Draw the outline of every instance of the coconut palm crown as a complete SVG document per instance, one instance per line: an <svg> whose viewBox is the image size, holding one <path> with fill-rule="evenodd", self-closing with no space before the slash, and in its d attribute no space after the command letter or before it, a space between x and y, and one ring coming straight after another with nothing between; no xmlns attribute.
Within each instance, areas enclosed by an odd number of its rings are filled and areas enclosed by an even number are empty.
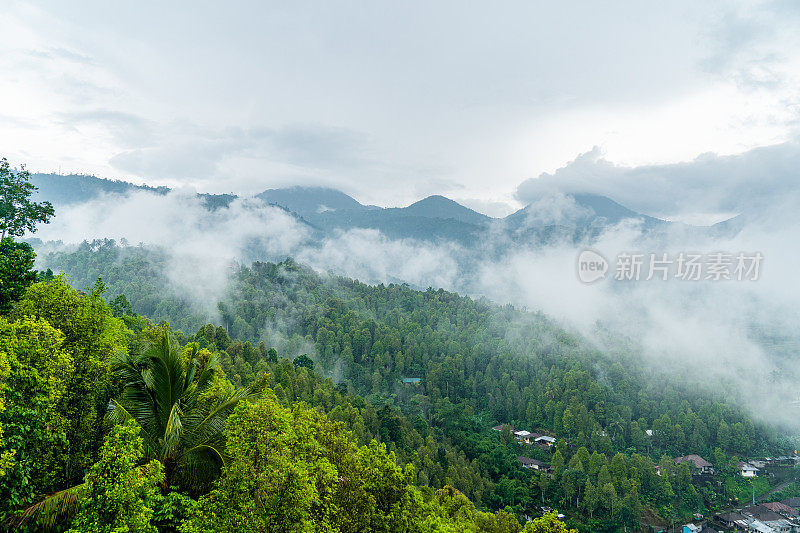
<svg viewBox="0 0 800 533"><path fill-rule="evenodd" d="M197 488L215 477L226 460L225 439L222 431L228 416L241 400L256 399L260 395L248 386L235 390L218 387L221 374L216 356L201 352L196 344L189 344L182 355L167 331L140 355L122 354L113 361L112 370L122 383L123 389L119 397L112 400L107 418L110 423L120 423L133 418L141 427L146 461L157 459L164 465L165 478L164 487L179 485L186 489Z"/></svg>

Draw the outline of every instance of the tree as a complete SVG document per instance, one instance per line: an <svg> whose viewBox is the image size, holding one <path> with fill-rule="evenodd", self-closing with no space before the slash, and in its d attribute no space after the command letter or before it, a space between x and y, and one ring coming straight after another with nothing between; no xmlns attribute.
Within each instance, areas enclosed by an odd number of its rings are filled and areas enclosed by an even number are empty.
<svg viewBox="0 0 800 533"><path fill-rule="evenodd" d="M224 436L222 430L229 415L241 400L257 398L258 394L247 386L236 391L216 386L223 377L215 354L203 358L197 344L190 344L182 357L168 330L162 332L160 337L141 355L120 354L113 362L112 368L115 375L125 386L119 398L112 400L112 407L108 415L110 421L120 423L133 418L141 427L146 459L158 459L164 466L164 489L176 484L196 489L215 476L226 459ZM220 390L219 395L208 395L214 390Z"/></svg>
<svg viewBox="0 0 800 533"><path fill-rule="evenodd" d="M115 317L120 317L128 315L133 315L132 307L127 298L124 294L120 294L120 295L113 299L108 305L112 312Z"/></svg>
<svg viewBox="0 0 800 533"><path fill-rule="evenodd" d="M32 202L29 197L38 189L30 182L30 173L26 170L15 171L11 169L7 160L3 157L0 161L0 241L9 236L22 236L25 231L36 232L36 223L40 222L47 223L54 214L54 210L50 202L45 201L40 203Z"/></svg>
<svg viewBox="0 0 800 533"><path fill-rule="evenodd" d="M331 422L326 416L299 403L291 411L281 406L273 395L269 394L256 404L242 402L237 408L225 430L230 458L215 489L200 499L197 514L184 526L184 531L240 532L259 531L299 532L304 531L377 532L406 531L419 517L415 515L422 503L419 491L413 487L414 469L397 466L395 456L373 440L370 445L358 448L349 440L342 424Z"/></svg>
<svg viewBox="0 0 800 533"><path fill-rule="evenodd" d="M66 436L68 442L62 448L67 454L54 473L58 475L57 488L72 486L80 482L89 466L93 463L102 438L101 423L110 393L110 382L108 372L108 362L110 357L126 349L127 339L127 330L122 322L114 318L102 297L103 285L98 282L88 294L77 291L66 282L63 277L58 277L49 283L37 283L28 288L23 299L16 303L11 317L17 321L26 317L45 320L63 335L63 350L69 353L72 358L73 370L67 378L65 392L54 409L67 421Z"/></svg>
<svg viewBox="0 0 800 533"><path fill-rule="evenodd" d="M607 483L602 487L601 496L604 505L608 511L608 518L615 518L619 510L617 506L617 493L612 483Z"/></svg>
<svg viewBox="0 0 800 533"><path fill-rule="evenodd" d="M314 362L307 354L303 354L295 358L293 362L296 367L304 367L310 370L314 370Z"/></svg>
<svg viewBox="0 0 800 533"><path fill-rule="evenodd" d="M568 529L566 525L558 519L558 513L554 511L527 523L521 533L579 533L574 529Z"/></svg>
<svg viewBox="0 0 800 533"><path fill-rule="evenodd" d="M155 460L137 469L137 464L143 455L143 439L139 436L140 428L135 422L130 421L124 425L115 427L105 439L98 462L91 467L80 493L80 507L68 533L115 533L123 531L133 533L157 533L157 528L150 523L154 512L148 505L148 500L152 500L157 492L156 486L162 481L164 476L161 463Z"/></svg>
<svg viewBox="0 0 800 533"><path fill-rule="evenodd" d="M540 491L542 503L545 503L545 497L547 489L549 485L549 477L544 474L540 474L539 479L537 484Z"/></svg>
<svg viewBox="0 0 800 533"><path fill-rule="evenodd" d="M725 450L727 449L730 443L731 437L731 432L729 427L725 420L722 420L719 425L717 432L717 441L722 449Z"/></svg>
<svg viewBox="0 0 800 533"><path fill-rule="evenodd" d="M562 475L564 468L564 459L562 454L560 450L556 450L556 451L553 455L551 462L551 467L553 470L555 478L557 479Z"/></svg>
<svg viewBox="0 0 800 533"><path fill-rule="evenodd" d="M588 511L590 518L593 518L593 514L599 503L600 499L600 494L596 487L592 484L590 480L587 480L584 490L583 507L585 511Z"/></svg>
<svg viewBox="0 0 800 533"><path fill-rule="evenodd" d="M66 432L69 422L58 407L67 392L67 385L73 370L73 358L61 348L65 337L44 320L26 317L11 323L0 316L0 359L4 373L2 403L5 409L0 415L5 433L5 443L0 447L1 455L14 460L6 465L7 475L0 479L0 515L5 517L40 493L49 490L66 456Z"/></svg>
<svg viewBox="0 0 800 533"><path fill-rule="evenodd" d="M37 280L37 272L33 270L35 255L29 243L16 242L9 238L0 240L0 314L5 314L9 312L13 303L21 299L28 287Z"/></svg>

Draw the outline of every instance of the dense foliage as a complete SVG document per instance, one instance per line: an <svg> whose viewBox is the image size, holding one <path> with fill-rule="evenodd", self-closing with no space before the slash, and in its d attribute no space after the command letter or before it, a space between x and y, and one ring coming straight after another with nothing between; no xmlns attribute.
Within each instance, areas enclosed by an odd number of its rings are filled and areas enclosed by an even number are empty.
<svg viewBox="0 0 800 533"><path fill-rule="evenodd" d="M7 160L4 158L0 160L0 240L10 237L20 237L26 232L35 233L37 223L47 223L54 214L54 209L49 201L35 202L30 199L37 188L31 183L30 173L23 168L18 171L11 168Z"/></svg>
<svg viewBox="0 0 800 533"><path fill-rule="evenodd" d="M133 311L180 326L176 341L184 346L184 360L218 361L218 375L227 377L215 389L220 398L248 386L265 387L269 398L260 404L265 420L260 434L277 436L275 425L285 428L283 447L238 459L234 446L227 448L232 457L211 493L200 498L199 510L187 527L200 528L232 498L270 493L282 479L245 476L247 461L289 464L299 470L285 472L297 484L298 512L292 520L336 521L337 489L323 463L308 457L325 457L335 471L347 468L314 431L315 424L332 424L325 439L346 430L348 446L393 456L409 485L421 487L422 509L452 493L469 502L469 524L480 524L482 513L476 507L495 511L494 522L541 515L540 506L558 506L580 527L599 532L708 511L742 495L734 467L738 457L785 452L786 446L771 429L755 424L723 396L699 395L687 384L649 372L624 345L612 356L600 352L538 314L521 312L439 290L418 291L402 285L366 285L356 281L317 274L289 260L237 268L217 309L205 309L170 281L168 255L162 250L123 246L107 240L85 243L73 251L51 253L44 264L69 273L78 286L89 286L102 275L112 312L135 333L127 345L134 355L143 353L155 334ZM519 445L511 435L490 429L499 422L558 437L554 448ZM676 465L671 457L696 453L712 461L726 483L695 477L687 464ZM244 439L241 449L256 453L255 436L228 428L225 441ZM516 457L521 455L540 460L553 469L551 474L523 469ZM241 512L264 513L266 521L281 513L248 503L237 506ZM197 495L207 489L182 486L185 494ZM446 491L434 497L425 487ZM230 516L231 523L240 523L243 517ZM235 416L246 417L243 405ZM288 428L299 419L302 427ZM213 319L222 325L202 324Z"/></svg>

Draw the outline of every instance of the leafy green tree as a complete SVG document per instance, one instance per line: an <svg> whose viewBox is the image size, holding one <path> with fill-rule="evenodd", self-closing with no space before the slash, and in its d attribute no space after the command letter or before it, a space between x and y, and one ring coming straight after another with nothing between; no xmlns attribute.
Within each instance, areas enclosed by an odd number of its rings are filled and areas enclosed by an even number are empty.
<svg viewBox="0 0 800 533"><path fill-rule="evenodd" d="M122 322L113 317L102 296L104 288L103 283L96 283L88 294L77 291L67 283L63 277L58 277L49 283L36 283L27 290L23 299L17 302L11 315L14 320L29 318L46 321L63 335L62 349L72 357L72 371L66 379L65 391L55 408L61 417L68 422L66 429L67 444L63 447L67 452L62 462L53 474L57 476L56 488L68 487L79 483L88 467L94 462L95 453L101 441L102 416L109 399L111 384L107 370L110 357L126 349L127 339L127 330Z"/></svg>
<svg viewBox="0 0 800 533"><path fill-rule="evenodd" d="M30 197L37 188L30 182L30 173L24 169L17 171L11 169L7 160L4 158L0 160L0 241L9 236L21 236L26 231L35 232L37 222L47 223L54 214L54 210L50 202L31 202Z"/></svg>
<svg viewBox="0 0 800 533"><path fill-rule="evenodd" d="M731 439L731 432L729 427L725 420L722 420L719 425L717 432L717 441L722 449L725 450L727 449L730 443Z"/></svg>
<svg viewBox="0 0 800 533"><path fill-rule="evenodd" d="M137 468L137 464L143 456L143 439L139 436L140 428L135 422L130 421L124 425L115 427L105 439L98 462L90 468L79 496L79 509L68 533L116 533L121 532L140 533L157 533L157 529L151 522L154 513L147 503L157 494L157 487L164 477L161 463L154 461Z"/></svg>
<svg viewBox="0 0 800 533"><path fill-rule="evenodd" d="M8 360L8 356L4 351L0 351L0 418L6 410L5 394L8 389L7 380L11 372L10 364ZM8 471L14 463L14 456L16 452L13 448L8 448L3 438L3 428L0 424L0 483Z"/></svg>
<svg viewBox="0 0 800 533"><path fill-rule="evenodd" d="M539 476L537 485L540 492L542 504L545 502L545 496L550 483L550 479L549 476L543 474Z"/></svg>
<svg viewBox="0 0 800 533"><path fill-rule="evenodd" d="M566 525L558 519L558 513L554 511L525 524L523 531L523 533L579 533L574 529L568 529Z"/></svg>
<svg viewBox="0 0 800 533"><path fill-rule="evenodd" d="M160 491L154 493L147 499L146 503L152 508L154 513L151 521L158 529L160 533L172 533L177 532L180 525L194 513L198 502L185 494L178 491L174 487L164 495Z"/></svg>
<svg viewBox="0 0 800 533"><path fill-rule="evenodd" d="M112 400L112 407L108 415L109 420L119 423L132 419L141 426L146 460L157 459L164 465L164 490L173 485L196 489L215 477L226 458L223 428L228 417L240 401L259 397L251 388L245 387L235 391L218 386L222 375L216 356L203 359L196 345L188 347L185 355L181 354L169 331L163 331L158 339L141 355L122 353L112 361L113 372L124 386L121 396ZM216 390L220 395L208 394Z"/></svg>
<svg viewBox="0 0 800 533"><path fill-rule="evenodd" d="M13 303L22 298L28 287L36 281L38 273L33 269L35 256L32 247L27 243L16 242L9 238L5 238L0 241L0 314L5 314L9 312Z"/></svg>
<svg viewBox="0 0 800 533"><path fill-rule="evenodd" d="M341 424L332 422L320 413L299 404L291 411L280 406L273 394L255 404L241 402L225 428L230 458L215 489L200 499L197 515L181 529L186 532L279 531L283 532L324 531L358 532L363 531L385 532L414 530L422 516L422 497L411 483L414 478L413 469L399 468L393 455L373 440L368 446L358 448L350 441Z"/></svg>
<svg viewBox="0 0 800 533"><path fill-rule="evenodd" d="M302 367L307 368L310 370L314 370L314 361L306 354L302 354L294 359L293 362L296 367Z"/></svg>
<svg viewBox="0 0 800 533"><path fill-rule="evenodd" d="M74 368L72 356L63 350L64 335L43 320L26 317L12 323L0 316L0 359L4 376L2 390L2 403L5 409L0 415L6 439L0 457L14 460L5 464L7 475L0 477L0 514L6 517L16 509L30 503L37 494L48 490L58 480L57 475L66 457L68 420L59 409L62 400L68 393L67 387Z"/></svg>
<svg viewBox="0 0 800 533"><path fill-rule="evenodd" d="M593 518L593 513L598 507L601 495L597 488L592 484L590 480L587 480L584 490L584 495L582 504L584 511L588 513L590 518Z"/></svg>
<svg viewBox="0 0 800 533"><path fill-rule="evenodd" d="M128 315L133 315L132 307L126 296L124 294L120 294L120 295L114 298L108 305L112 312L115 317L120 317Z"/></svg>

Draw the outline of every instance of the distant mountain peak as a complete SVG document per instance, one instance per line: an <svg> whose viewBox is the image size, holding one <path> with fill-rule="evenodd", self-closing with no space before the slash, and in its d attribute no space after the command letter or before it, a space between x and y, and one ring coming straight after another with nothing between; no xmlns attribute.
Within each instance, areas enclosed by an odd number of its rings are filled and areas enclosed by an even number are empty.
<svg viewBox="0 0 800 533"><path fill-rule="evenodd" d="M336 189L318 186L294 186L292 187L266 190L255 196L268 203L280 205L302 216L312 218L317 215L346 210L362 210L367 208L349 195Z"/></svg>
<svg viewBox="0 0 800 533"><path fill-rule="evenodd" d="M666 222L659 219L638 213L626 207L603 195L592 193L569 193L543 196L514 213L504 219L514 227L557 225L572 227L578 227L582 226L616 224L623 220L630 219L644 220L645 224L651 226Z"/></svg>
<svg viewBox="0 0 800 533"><path fill-rule="evenodd" d="M483 225L492 220L488 216L464 206L453 200L441 195L431 195L403 208L395 208L409 215L420 216L431 218L452 219L471 224Z"/></svg>

